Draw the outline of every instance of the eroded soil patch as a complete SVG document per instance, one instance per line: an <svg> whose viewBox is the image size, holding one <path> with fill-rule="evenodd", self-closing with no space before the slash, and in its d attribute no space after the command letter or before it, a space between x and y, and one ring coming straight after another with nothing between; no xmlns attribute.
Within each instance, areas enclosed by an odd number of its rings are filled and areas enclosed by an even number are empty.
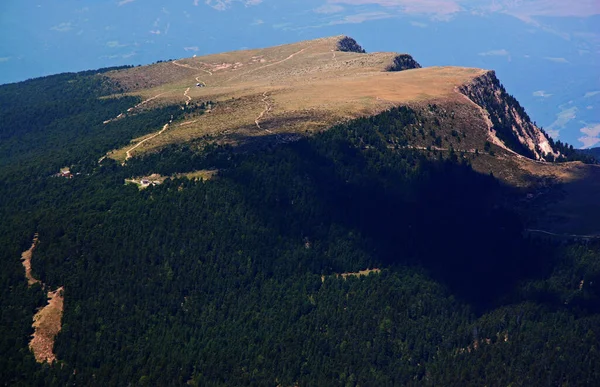
<svg viewBox="0 0 600 387"><path fill-rule="evenodd" d="M32 351L37 362L41 363L46 362L51 363L55 361L56 357L53 351L55 337L60 331L62 327L62 319L64 304L64 288L61 287L54 291L48 291L47 295L48 299L48 304L39 309L37 313L33 316L33 323L34 333L30 342L29 346ZM31 247L22 253L21 261L25 269L25 274L29 287L39 283L45 289L46 285L32 275L31 260L34 252L39 242L39 236L36 232L34 236Z"/></svg>
<svg viewBox="0 0 600 387"><path fill-rule="evenodd" d="M371 274L372 273L378 274L382 271L381 270L377 268L373 268L375 269L370 269L362 270L358 272L350 272L338 274L334 274L331 276L338 277L343 277L341 278L346 279L349 277L358 277L367 276ZM326 276L321 277L323 283L325 280Z"/></svg>
<svg viewBox="0 0 600 387"><path fill-rule="evenodd" d="M37 246L38 242L38 234L35 234L30 248L22 253L21 258L22 265L24 266L25 271L25 275L27 279L29 287L41 282L38 279L34 278L32 274L31 263L31 259L34 251Z"/></svg>
<svg viewBox="0 0 600 387"><path fill-rule="evenodd" d="M62 327L61 323L62 319L64 303L64 289L61 287L53 292L49 291L47 294L48 298L48 304L37 312L33 318L33 327L35 331L31 340L29 346L33 352L37 362L41 363L46 362L51 363L55 361L56 357L53 351L55 337L60 331Z"/></svg>

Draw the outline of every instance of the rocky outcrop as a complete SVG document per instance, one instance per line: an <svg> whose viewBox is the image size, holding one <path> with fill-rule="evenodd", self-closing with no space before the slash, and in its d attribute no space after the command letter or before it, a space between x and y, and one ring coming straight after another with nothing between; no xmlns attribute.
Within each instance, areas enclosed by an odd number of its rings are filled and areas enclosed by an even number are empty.
<svg viewBox="0 0 600 387"><path fill-rule="evenodd" d="M339 51L346 52L362 53L366 53L366 52L354 39L347 36L344 36L338 41L337 48Z"/></svg>
<svg viewBox="0 0 600 387"><path fill-rule="evenodd" d="M386 72L387 71L393 72L406 70L411 69L417 69L423 67L419 63L414 60L413 57L407 54L400 54L395 56L392 63L386 68Z"/></svg>
<svg viewBox="0 0 600 387"><path fill-rule="evenodd" d="M547 134L533 124L524 109L514 97L507 93L496 76L494 71L489 71L474 79L469 83L459 88L460 92L467 96L470 100L481 107L490 125L491 135L495 137L511 150L523 156L538 160L553 160L561 154L553 148Z"/></svg>

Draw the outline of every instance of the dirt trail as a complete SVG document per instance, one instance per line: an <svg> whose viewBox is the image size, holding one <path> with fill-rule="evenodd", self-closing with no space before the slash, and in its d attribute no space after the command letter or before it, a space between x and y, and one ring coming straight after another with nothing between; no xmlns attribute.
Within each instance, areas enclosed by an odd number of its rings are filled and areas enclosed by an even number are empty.
<svg viewBox="0 0 600 387"><path fill-rule="evenodd" d="M41 363L45 362L52 363L57 359L53 352L54 342L56 336L60 331L62 327L61 323L64 306L64 288L61 287L53 292L49 291L47 294L48 300L48 304L37 312L33 318L33 324L34 332L33 337L29 344L30 348L33 352L37 362Z"/></svg>
<svg viewBox="0 0 600 387"><path fill-rule="evenodd" d="M305 51L308 47L298 51L279 61L268 64L251 70L241 74L238 74L226 80L225 82L229 82L240 77L245 76L252 73L260 70L266 68L280 64L287 61L291 59L297 55Z"/></svg>
<svg viewBox="0 0 600 387"><path fill-rule="evenodd" d="M487 154L486 152L475 150L477 149L469 149L467 150L463 149L441 148L443 147L432 146L426 147L422 146L418 146L406 145L408 146L403 146L399 148L404 149L427 150L438 151L449 151L453 150L456 153L471 153L475 154L476 153ZM395 146L388 146L388 149L395 149Z"/></svg>
<svg viewBox="0 0 600 387"><path fill-rule="evenodd" d="M141 141L128 150L126 152L126 160L128 160L132 158L131 152L146 142L155 138L166 131L171 123L172 123L173 118L171 117L170 121L166 124L163 127L160 131L149 137Z"/></svg>
<svg viewBox="0 0 600 387"><path fill-rule="evenodd" d="M140 103L136 105L132 108L130 108L126 111L130 112L142 106L147 103L152 101L152 100L156 99L161 96L167 93L165 92L164 92L145 100Z"/></svg>
<svg viewBox="0 0 600 387"><path fill-rule="evenodd" d="M194 67L186 64L182 64L177 62L177 60L175 60L171 62L171 63L177 66L189 69L196 70L201 70L199 69Z"/></svg>
<svg viewBox="0 0 600 387"><path fill-rule="evenodd" d="M270 134L274 134L271 130L267 129L263 129L260 125L260 120L267 114L271 111L272 107L268 100L268 96L267 92L264 92L262 101L265 105L265 108L255 120L255 123L258 129L263 130Z"/></svg>
<svg viewBox="0 0 600 387"><path fill-rule="evenodd" d="M126 161L132 158L131 152L139 147L146 142L151 140L155 138L165 132L173 121L173 117L172 116L168 123L164 125L162 129L157 133L141 141L126 151ZM127 112L130 112L159 97L167 93L164 92L143 101L137 105L133 107L128 109ZM197 68L184 64L177 63L177 61L171 61L174 65L182 67L196 70L205 72L212 76L212 72L199 68ZM187 99L185 103L187 107L192 100L192 99L188 94L191 88L189 86L184 92L183 96ZM199 76L194 79L199 83L201 83L206 86L205 82L201 80ZM123 115L122 113L114 119L110 120L104 122L105 124L122 117ZM183 125L189 124L196 121L194 121L182 124ZM104 158L104 157L99 160L99 164Z"/></svg>
<svg viewBox="0 0 600 387"><path fill-rule="evenodd" d="M170 62L177 66L189 69L195 70L202 71L212 76L213 74L211 71L200 68L195 67L185 64L178 63L177 60Z"/></svg>
<svg viewBox="0 0 600 387"><path fill-rule="evenodd" d="M194 121L189 121L182 123L179 125L180 127L189 125L190 124L197 122L199 120L192 120Z"/></svg>
<svg viewBox="0 0 600 387"><path fill-rule="evenodd" d="M127 112L132 112L132 111L157 98L164 94L166 94L166 92L165 92L152 97L148 99L141 102L133 107L127 109ZM117 120L124 117L125 115L124 113L120 113L119 115L112 119L107 120L102 123L105 124L105 125L109 123Z"/></svg>
<svg viewBox="0 0 600 387"><path fill-rule="evenodd" d="M33 316L33 323L34 333L29 344L30 349L33 351L36 361L40 363L46 362L51 363L55 361L56 357L53 351L55 337L60 331L62 327L61 323L64 307L64 288L62 286L53 292L49 290L47 294L48 300L47 305L39 309L37 313ZM31 269L31 259L34 251L39 243L39 235L36 233L33 238L32 244L30 248L22 253L21 260L24 267L27 280L30 287L37 283L41 284L42 288L46 288L45 284L32 276Z"/></svg>
<svg viewBox="0 0 600 387"><path fill-rule="evenodd" d="M255 71L269 67L285 62L300 54L306 50L308 48L304 48L290 55L284 59L273 63L262 66L256 69L249 71L251 72Z"/></svg>
<svg viewBox="0 0 600 387"><path fill-rule="evenodd" d="M25 269L25 275L28 282L28 286L32 287L31 286L37 283L40 283L40 281L32 276L31 261L32 256L35 249L39 243L38 234L36 233L33 238L32 244L30 248L22 253L21 257L21 261Z"/></svg>
<svg viewBox="0 0 600 387"><path fill-rule="evenodd" d="M189 87L185 90L184 94L185 95L183 96L187 98L186 105L187 107L192 99L188 94L190 90L190 87Z"/></svg>
<svg viewBox="0 0 600 387"><path fill-rule="evenodd" d="M551 236L579 239L599 239L600 235L589 235L567 234L561 234L550 232L545 230L533 229L525 229L526 232L533 233L539 233Z"/></svg>

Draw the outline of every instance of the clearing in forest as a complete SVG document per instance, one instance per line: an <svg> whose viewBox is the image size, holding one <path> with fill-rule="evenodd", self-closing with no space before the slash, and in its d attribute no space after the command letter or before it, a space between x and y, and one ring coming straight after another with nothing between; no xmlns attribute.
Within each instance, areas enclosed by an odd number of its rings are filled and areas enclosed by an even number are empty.
<svg viewBox="0 0 600 387"><path fill-rule="evenodd" d="M39 242L38 238L38 234L35 234L30 248L22 253L21 258L22 265L24 266L25 271L25 275L29 286L33 285L40 282L39 280L33 277L32 272L31 265L31 261L33 253Z"/></svg>
<svg viewBox="0 0 600 387"><path fill-rule="evenodd" d="M378 274L382 271L381 270L377 268L373 268L375 269L370 269L362 270L358 272L350 272L338 274L331 275L337 278L338 277L343 277L341 278L346 279L349 277L357 277L357 278L370 275L372 273ZM325 280L326 276L321 277L323 283Z"/></svg>
<svg viewBox="0 0 600 387"><path fill-rule="evenodd" d="M62 328L62 319L64 304L64 288L62 286L56 290L47 292L48 302L45 306L39 309L37 313L33 316L33 323L34 333L30 342L29 346L32 351L37 362L41 363L46 362L51 363L55 361L56 357L53 351L55 338ZM31 266L31 259L36 248L39 242L39 236L36 232L34 236L31 247L22 253L21 260L24 267L27 280L30 287L37 283L41 284L44 290L46 286L40 280L33 277Z"/></svg>
<svg viewBox="0 0 600 387"><path fill-rule="evenodd" d="M53 292L49 291L47 294L48 298L48 304L42 308L34 315L33 322L34 334L29 346L33 352L37 362L41 363L46 362L51 363L55 361L56 357L53 351L54 343L56 335L60 332L62 325L61 325L64 303L64 289L61 287Z"/></svg>

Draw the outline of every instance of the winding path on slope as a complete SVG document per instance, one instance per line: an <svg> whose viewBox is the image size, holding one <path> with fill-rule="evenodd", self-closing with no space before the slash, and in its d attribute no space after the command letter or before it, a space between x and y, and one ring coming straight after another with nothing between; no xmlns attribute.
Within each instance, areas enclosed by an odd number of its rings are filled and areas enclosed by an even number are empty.
<svg viewBox="0 0 600 387"><path fill-rule="evenodd" d="M212 76L213 74L211 71L200 68L195 67L185 64L178 63L177 60L173 60L175 61L170 62L177 66L189 69L195 70L202 71Z"/></svg>
<svg viewBox="0 0 600 387"><path fill-rule="evenodd" d="M132 158L131 152L146 142L151 140L155 138L163 133L167 130L169 126L172 122L173 118L171 117L170 121L166 124L163 127L160 131L149 137L141 141L126 151L126 160L128 160Z"/></svg>
<svg viewBox="0 0 600 387"><path fill-rule="evenodd" d="M178 63L177 60L173 60L175 61L170 62L177 66L185 68L204 72L212 76L213 74L211 71L200 68L195 67L185 64ZM190 90L189 86L185 91L184 93L184 97L187 98L186 105L187 106L188 106L192 99L188 94ZM201 84L206 87L206 82L200 79L200 75L195 77L196 82Z"/></svg>
<svg viewBox="0 0 600 387"><path fill-rule="evenodd" d="M255 123L258 129L263 130L270 134L274 134L271 130L267 129L263 129L260 125L260 120L267 114L271 111L272 107L268 100L268 95L266 91L263 93L263 97L262 101L265 105L265 108L255 120Z"/></svg>
<svg viewBox="0 0 600 387"><path fill-rule="evenodd" d="M260 70L266 68L285 62L305 51L308 47L300 50L279 61L268 64L248 71L244 73L235 75L232 77L226 80L225 82L229 82L240 77L247 75Z"/></svg>
<svg viewBox="0 0 600 387"><path fill-rule="evenodd" d="M539 233L551 236L567 238L582 239L590 240L593 239L600 239L600 235L589 235L567 234L562 234L554 233L549 231L536 229L525 229L526 232L533 233Z"/></svg>
<svg viewBox="0 0 600 387"><path fill-rule="evenodd" d="M136 109L153 100L161 96L167 92L163 92L150 98L143 101L133 107L127 109L127 112L131 112ZM112 119L107 120L103 122L103 124L107 124L111 122L112 122L124 117L125 115L124 113L120 113L119 115Z"/></svg>
<svg viewBox="0 0 600 387"><path fill-rule="evenodd" d="M188 94L190 90L190 87L189 87L185 90L184 95L184 97L187 98L186 105L187 107L192 99Z"/></svg>
<svg viewBox="0 0 600 387"><path fill-rule="evenodd" d="M148 99L143 101L132 108L130 108L126 111L130 112L142 106L147 103L152 101L165 94L167 93L165 92L163 92Z"/></svg>

